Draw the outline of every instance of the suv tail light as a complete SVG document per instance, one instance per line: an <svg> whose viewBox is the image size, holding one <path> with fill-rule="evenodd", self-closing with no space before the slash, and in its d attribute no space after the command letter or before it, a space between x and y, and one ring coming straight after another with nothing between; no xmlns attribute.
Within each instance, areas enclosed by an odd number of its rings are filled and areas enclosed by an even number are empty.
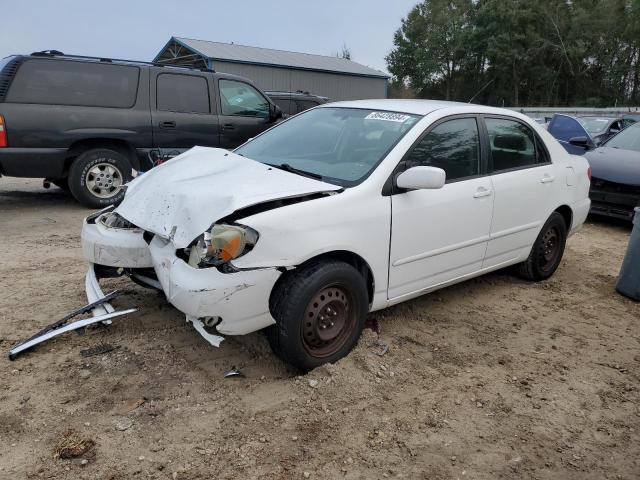
<svg viewBox="0 0 640 480"><path fill-rule="evenodd" d="M8 147L6 128L4 120L4 119L0 114L0 148L4 147Z"/></svg>
<svg viewBox="0 0 640 480"><path fill-rule="evenodd" d="M591 166L589 166L587 171L587 175L590 182L592 179L592 170Z"/></svg>

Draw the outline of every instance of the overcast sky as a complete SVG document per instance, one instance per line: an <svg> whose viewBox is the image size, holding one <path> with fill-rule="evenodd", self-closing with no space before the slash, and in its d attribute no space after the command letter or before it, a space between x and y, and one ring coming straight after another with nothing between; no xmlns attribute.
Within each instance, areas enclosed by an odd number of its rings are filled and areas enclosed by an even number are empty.
<svg viewBox="0 0 640 480"><path fill-rule="evenodd" d="M47 49L57 49L69 54L91 55L143 60L152 60L172 35L200 39L327 55L336 54L345 42L351 51L353 60L378 69L386 70L384 57L392 48L393 34L417 0L208 0L108 0L0 0L1 21L0 32L0 58L14 53L27 53Z"/></svg>

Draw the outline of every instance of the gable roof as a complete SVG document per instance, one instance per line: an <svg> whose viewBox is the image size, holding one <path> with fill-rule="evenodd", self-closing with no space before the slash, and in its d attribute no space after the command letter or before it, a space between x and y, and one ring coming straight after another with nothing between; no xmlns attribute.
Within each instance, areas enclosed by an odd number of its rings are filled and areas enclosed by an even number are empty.
<svg viewBox="0 0 640 480"><path fill-rule="evenodd" d="M270 66L287 67L297 69L328 72L361 76L375 77L386 79L390 77L383 72L343 58L295 52L233 44L177 37L172 37L169 43L174 40L204 57L214 60ZM156 56L156 60L163 53L164 49Z"/></svg>

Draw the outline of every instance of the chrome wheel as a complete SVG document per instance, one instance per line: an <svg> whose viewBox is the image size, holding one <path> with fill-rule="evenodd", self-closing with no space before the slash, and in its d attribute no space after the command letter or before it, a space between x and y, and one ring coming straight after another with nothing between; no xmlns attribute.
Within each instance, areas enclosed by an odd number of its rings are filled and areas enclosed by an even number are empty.
<svg viewBox="0 0 640 480"><path fill-rule="evenodd" d="M124 182L122 173L117 167L110 163L102 161L96 164L89 169L85 176L85 180L86 188L96 197L105 199L115 196L121 189Z"/></svg>

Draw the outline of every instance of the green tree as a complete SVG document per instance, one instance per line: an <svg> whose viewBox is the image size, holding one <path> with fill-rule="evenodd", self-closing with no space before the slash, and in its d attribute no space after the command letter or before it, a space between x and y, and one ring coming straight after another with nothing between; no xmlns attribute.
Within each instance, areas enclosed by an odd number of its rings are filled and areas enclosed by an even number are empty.
<svg viewBox="0 0 640 480"><path fill-rule="evenodd" d="M395 48L386 58L389 70L397 80L422 93L431 93L435 90L445 98L450 99L459 95L459 80L463 72L468 66L471 56L465 46L465 41L472 25L472 18L475 6L471 0L427 0L413 8L406 19L403 19L401 28L395 33L394 40Z"/></svg>

